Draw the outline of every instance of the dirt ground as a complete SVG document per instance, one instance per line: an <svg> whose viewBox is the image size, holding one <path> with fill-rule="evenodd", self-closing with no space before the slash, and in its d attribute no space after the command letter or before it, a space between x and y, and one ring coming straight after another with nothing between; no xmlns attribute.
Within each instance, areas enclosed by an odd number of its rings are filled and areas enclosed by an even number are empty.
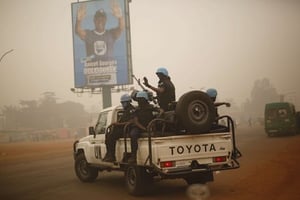
<svg viewBox="0 0 300 200"><path fill-rule="evenodd" d="M269 138L259 135L251 137L250 134L241 135L241 150L244 156L240 159L241 169L223 172L215 176L216 181L209 184L211 195L210 199L215 200L220 199L225 200L229 199L254 200L252 199L261 200L300 200L300 173L299 169L300 151L300 135L287 137ZM9 144L0 144L0 175L2 167L7 167L22 162L34 161L46 156L72 154L72 144L73 140L63 140L52 142L41 142L29 143L29 142Z"/></svg>
<svg viewBox="0 0 300 200"><path fill-rule="evenodd" d="M242 163L239 173L230 175L229 179L237 179L231 188L231 192L222 199L233 199L254 200L252 199L261 200L300 200L300 173L299 169L300 149L300 136L297 136L289 139L288 143L277 153L273 154L266 154L263 151L258 163L252 162L245 162L241 161Z"/></svg>

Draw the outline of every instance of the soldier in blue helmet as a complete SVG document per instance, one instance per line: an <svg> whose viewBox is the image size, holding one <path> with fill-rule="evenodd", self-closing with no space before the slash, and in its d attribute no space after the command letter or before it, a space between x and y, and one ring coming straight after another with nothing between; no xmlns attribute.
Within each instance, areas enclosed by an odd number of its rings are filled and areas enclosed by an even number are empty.
<svg viewBox="0 0 300 200"><path fill-rule="evenodd" d="M127 94L125 94L121 96L120 101L124 110L124 112L118 122L114 123L109 126L111 131L106 135L106 139L105 141L107 152L103 160L103 161L110 162L114 162L116 159L115 154L115 150L116 142L123 134L123 129L126 123L130 122L133 118L136 111L135 107L131 104L132 100L131 101L131 96Z"/></svg>
<svg viewBox="0 0 300 200"><path fill-rule="evenodd" d="M217 94L218 94L216 89L212 88L209 88L206 92L213 102L216 108L215 111L216 109L216 117L218 118L219 116L217 107L221 106L222 105L226 105L226 107L230 107L230 103L226 102L216 102ZM217 121L216 122L217 124Z"/></svg>
<svg viewBox="0 0 300 200"><path fill-rule="evenodd" d="M210 97L214 103L215 106L217 107L222 105L226 105L226 107L230 107L230 103L224 102L216 102L216 100L217 94L218 94L216 89L212 88L208 89L206 92Z"/></svg>
<svg viewBox="0 0 300 200"><path fill-rule="evenodd" d="M153 112L157 110L154 106L149 103L149 97L147 92L145 91L138 91L136 95L136 101L138 102L138 106L136 110L135 115L132 121L134 123L133 124L130 130L131 146L131 155L128 161L130 163L136 163L137 154L138 146L138 139L140 136L142 132L146 132L147 130L146 131L147 126L152 119L154 119L154 115Z"/></svg>
<svg viewBox="0 0 300 200"><path fill-rule="evenodd" d="M170 104L175 101L176 97L175 96L175 87L173 83L172 82L167 69L163 67L161 67L157 69L156 74L158 77L159 78L158 87L155 87L149 84L148 80L145 76L144 79L144 85L152 90L157 93L157 97L159 106L165 111L167 111L171 110Z"/></svg>

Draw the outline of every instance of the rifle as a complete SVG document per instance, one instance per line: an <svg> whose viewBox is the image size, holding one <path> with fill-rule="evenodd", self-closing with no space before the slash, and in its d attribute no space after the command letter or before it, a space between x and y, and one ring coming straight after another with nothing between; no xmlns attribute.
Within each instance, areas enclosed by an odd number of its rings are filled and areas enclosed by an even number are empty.
<svg viewBox="0 0 300 200"><path fill-rule="evenodd" d="M144 91L148 93L149 100L155 102L153 103L157 104L156 97L153 96L153 93L148 90L141 84L140 79L139 79L133 74L132 76L138 84L143 90Z"/></svg>
<svg viewBox="0 0 300 200"><path fill-rule="evenodd" d="M137 78L133 73L132 77L135 79L138 84L143 90L148 92L148 90L141 84L140 79L137 79Z"/></svg>

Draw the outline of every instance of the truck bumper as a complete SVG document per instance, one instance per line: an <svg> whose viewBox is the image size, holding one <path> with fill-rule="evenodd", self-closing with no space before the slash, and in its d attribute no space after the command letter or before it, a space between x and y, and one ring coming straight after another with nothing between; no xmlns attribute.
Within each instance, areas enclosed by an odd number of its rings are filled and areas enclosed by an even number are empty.
<svg viewBox="0 0 300 200"><path fill-rule="evenodd" d="M226 164L220 165L211 166L205 165L207 166L192 167L192 166L181 168L174 168L170 169L166 168L156 168L155 171L157 171L160 175L168 177L172 177L176 178L179 177L183 177L187 175L188 175L211 172L225 170L236 169L240 167L239 163L235 160L233 160L230 164Z"/></svg>
<svg viewBox="0 0 300 200"><path fill-rule="evenodd" d="M80 141L76 140L73 144L73 156L74 160L77 154L77 150L76 149L77 143Z"/></svg>

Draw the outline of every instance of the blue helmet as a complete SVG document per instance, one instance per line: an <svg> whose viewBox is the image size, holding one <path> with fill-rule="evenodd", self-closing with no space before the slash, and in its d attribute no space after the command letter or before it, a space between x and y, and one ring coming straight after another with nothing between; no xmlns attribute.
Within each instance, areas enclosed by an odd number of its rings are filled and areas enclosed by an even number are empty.
<svg viewBox="0 0 300 200"><path fill-rule="evenodd" d="M215 98L217 95L217 90L213 88L211 88L206 91L206 92L211 98Z"/></svg>
<svg viewBox="0 0 300 200"><path fill-rule="evenodd" d="M137 98L143 98L148 101L149 100L148 93L145 91L139 91L136 95Z"/></svg>
<svg viewBox="0 0 300 200"><path fill-rule="evenodd" d="M131 96L127 94L123 94L120 99L121 104L123 102L131 102Z"/></svg>
<svg viewBox="0 0 300 200"><path fill-rule="evenodd" d="M167 69L163 67L161 67L157 69L156 74L160 73L166 76L169 76L168 73Z"/></svg>

